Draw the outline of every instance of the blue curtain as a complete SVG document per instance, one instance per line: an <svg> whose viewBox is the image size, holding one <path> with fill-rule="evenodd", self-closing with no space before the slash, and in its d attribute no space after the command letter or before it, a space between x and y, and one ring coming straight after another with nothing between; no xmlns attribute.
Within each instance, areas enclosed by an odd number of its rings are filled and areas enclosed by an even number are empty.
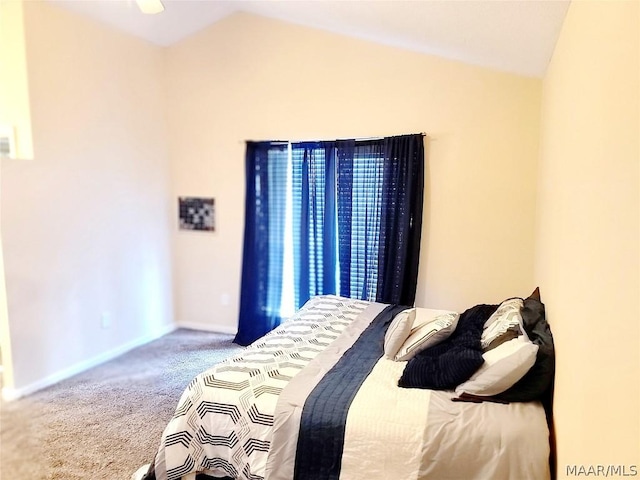
<svg viewBox="0 0 640 480"><path fill-rule="evenodd" d="M329 142L303 142L291 144L291 155L289 159L287 144L280 142L247 142L247 177L244 249L239 329L235 342L247 345L280 324L283 288L292 288L295 307L299 309L312 295L335 294L385 303L413 304L415 299L422 220L424 161L423 134L369 140L344 140ZM293 255L292 285L282 287L287 203L291 211L290 227Z"/></svg>
<svg viewBox="0 0 640 480"><path fill-rule="evenodd" d="M378 255L382 189L382 183L384 176L384 158L381 141L362 141L349 144L339 153L338 207L339 217L338 231L341 257L339 266L341 275L340 293L345 296L373 301L377 299Z"/></svg>
<svg viewBox="0 0 640 480"><path fill-rule="evenodd" d="M385 303L396 303L404 305L413 305L415 300L421 239L424 187L424 144L422 135L405 135L383 139L384 167L379 237L377 301Z"/></svg>
<svg viewBox="0 0 640 480"><path fill-rule="evenodd" d="M244 240L240 306L238 333L233 342L243 345L247 345L276 327L281 323L280 312L283 270L286 202L287 192L288 146L282 142L247 142L246 157L246 191Z"/></svg>
<svg viewBox="0 0 640 480"><path fill-rule="evenodd" d="M292 163L293 171L292 194L293 216L292 220L294 261L294 295L296 308L300 307L310 298L315 295L336 293L336 218L335 203L336 191L335 187L336 177L335 152L334 142L307 142L292 144Z"/></svg>
<svg viewBox="0 0 640 480"><path fill-rule="evenodd" d="M423 134L389 137L381 139L342 142L337 144L338 172L337 188L340 286L340 293L346 296L392 304L413 305L415 300L422 222L424 179L424 149Z"/></svg>

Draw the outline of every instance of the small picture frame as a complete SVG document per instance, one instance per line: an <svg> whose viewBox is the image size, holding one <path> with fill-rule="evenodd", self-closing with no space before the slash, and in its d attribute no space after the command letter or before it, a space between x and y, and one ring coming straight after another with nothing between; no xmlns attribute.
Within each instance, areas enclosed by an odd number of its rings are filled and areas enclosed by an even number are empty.
<svg viewBox="0 0 640 480"><path fill-rule="evenodd" d="M214 198L200 197L178 197L179 217L179 227L181 230L204 231L212 232L215 231L215 202Z"/></svg>
<svg viewBox="0 0 640 480"><path fill-rule="evenodd" d="M9 158L13 159L16 158L16 152L15 131L13 127L9 125L0 125L0 158Z"/></svg>

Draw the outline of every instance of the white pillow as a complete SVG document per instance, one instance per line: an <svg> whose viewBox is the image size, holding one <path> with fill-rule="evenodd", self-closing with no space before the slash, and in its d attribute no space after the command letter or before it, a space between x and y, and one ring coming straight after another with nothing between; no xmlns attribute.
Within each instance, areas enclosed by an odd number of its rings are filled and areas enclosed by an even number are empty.
<svg viewBox="0 0 640 480"><path fill-rule="evenodd" d="M485 352L500 345L505 342L525 333L522 324L521 310L523 307L523 300L519 298L513 298L504 301L485 323L481 337L481 347Z"/></svg>
<svg viewBox="0 0 640 480"><path fill-rule="evenodd" d="M413 357L418 353L441 342L450 336L456 328L459 317L459 313L440 310L435 310L420 308L416 308L416 316L410 333L394 357L394 361L407 361Z"/></svg>
<svg viewBox="0 0 640 480"><path fill-rule="evenodd" d="M520 336L502 344L495 348L484 353L483 357L485 362L467 381L459 385L454 391L458 394L466 393L481 396L492 396L506 391L525 375L534 364L536 360L537 352L539 347L524 336Z"/></svg>
<svg viewBox="0 0 640 480"><path fill-rule="evenodd" d="M394 319L389 326L385 335L384 344L384 353L387 358L393 359L404 342L410 334L416 314L416 309L414 308L404 310L396 315Z"/></svg>

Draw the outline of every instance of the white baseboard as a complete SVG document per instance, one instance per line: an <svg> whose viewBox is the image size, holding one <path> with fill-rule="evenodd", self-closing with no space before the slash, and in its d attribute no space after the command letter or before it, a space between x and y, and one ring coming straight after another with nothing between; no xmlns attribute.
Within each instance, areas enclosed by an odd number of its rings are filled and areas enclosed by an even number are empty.
<svg viewBox="0 0 640 480"><path fill-rule="evenodd" d="M47 376L44 378L20 388L2 388L2 398L6 401L12 401L52 385L117 357L132 349L150 342L175 330L178 327L173 323L161 327L148 334L103 353Z"/></svg>
<svg viewBox="0 0 640 480"><path fill-rule="evenodd" d="M237 327L233 327L222 325L194 322L189 322L177 321L177 328L185 328L189 329L220 333L235 335L237 332Z"/></svg>

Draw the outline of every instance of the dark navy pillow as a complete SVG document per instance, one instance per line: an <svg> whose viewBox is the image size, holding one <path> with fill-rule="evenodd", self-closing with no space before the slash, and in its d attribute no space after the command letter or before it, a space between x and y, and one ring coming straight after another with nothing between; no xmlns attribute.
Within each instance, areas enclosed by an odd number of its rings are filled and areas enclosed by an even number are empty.
<svg viewBox="0 0 640 480"><path fill-rule="evenodd" d="M524 305L521 312L524 328L531 341L539 346L535 364L523 378L506 391L495 396L496 399L508 402L522 402L540 399L547 394L552 385L555 371L555 355L553 337L545 316L545 307L540 298L539 291L537 287L533 294L524 301Z"/></svg>

